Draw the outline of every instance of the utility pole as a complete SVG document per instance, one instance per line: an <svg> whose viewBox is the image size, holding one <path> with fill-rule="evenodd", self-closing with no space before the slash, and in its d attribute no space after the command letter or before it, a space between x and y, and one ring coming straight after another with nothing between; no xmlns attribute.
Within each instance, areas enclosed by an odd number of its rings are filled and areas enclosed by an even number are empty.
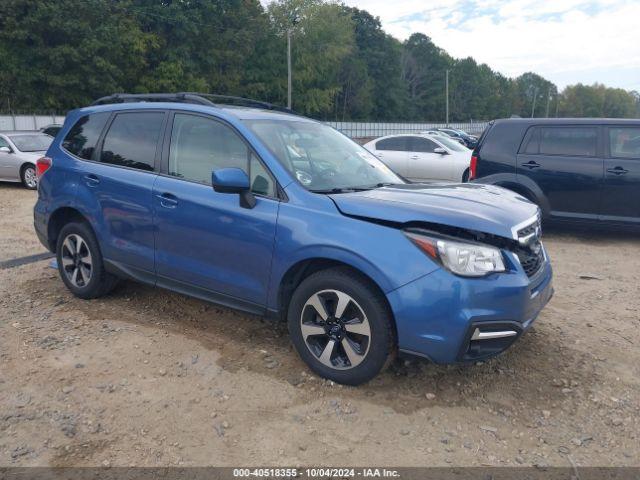
<svg viewBox="0 0 640 480"><path fill-rule="evenodd" d="M449 71L447 68L445 71L445 84L446 106L446 126L449 127Z"/></svg>
<svg viewBox="0 0 640 480"><path fill-rule="evenodd" d="M287 30L287 68L288 72L287 87L287 108L290 109L292 108L292 76L291 53L291 41L292 29L289 27Z"/></svg>
<svg viewBox="0 0 640 480"><path fill-rule="evenodd" d="M538 92L538 89L537 86L534 90L534 96L532 105L532 109L531 118L535 117L534 116L535 109Z"/></svg>
<svg viewBox="0 0 640 480"><path fill-rule="evenodd" d="M301 22L301 18L296 9L290 15L289 20L289 24L287 27L287 69L288 73L287 82L287 108L292 109L292 70L291 47L291 43L294 26Z"/></svg>
<svg viewBox="0 0 640 480"><path fill-rule="evenodd" d="M545 117L547 118L549 117L550 101L551 100L550 95L550 87L548 90L547 98L546 113Z"/></svg>

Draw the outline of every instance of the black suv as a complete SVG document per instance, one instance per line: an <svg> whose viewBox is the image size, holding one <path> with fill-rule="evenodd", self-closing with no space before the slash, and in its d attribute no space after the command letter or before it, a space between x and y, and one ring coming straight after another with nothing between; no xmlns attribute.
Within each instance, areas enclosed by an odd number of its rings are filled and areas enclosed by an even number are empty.
<svg viewBox="0 0 640 480"><path fill-rule="evenodd" d="M545 219L597 222L640 226L640 120L604 119L503 119L490 122L472 155L470 178L477 182L501 186L513 190L540 206Z"/></svg>

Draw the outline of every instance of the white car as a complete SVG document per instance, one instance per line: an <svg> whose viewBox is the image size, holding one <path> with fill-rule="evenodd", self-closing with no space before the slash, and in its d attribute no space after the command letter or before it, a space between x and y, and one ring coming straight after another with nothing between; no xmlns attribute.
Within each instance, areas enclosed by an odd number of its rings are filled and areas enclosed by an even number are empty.
<svg viewBox="0 0 640 480"><path fill-rule="evenodd" d="M472 151L452 139L436 135L418 134L387 135L363 145L370 151L397 173L414 182L438 182L442 181L461 182L468 181Z"/></svg>
<svg viewBox="0 0 640 480"><path fill-rule="evenodd" d="M27 189L34 189L37 187L36 169L36 161L44 155L52 141L53 137L43 133L31 131L0 131L0 181L17 182L21 182Z"/></svg>

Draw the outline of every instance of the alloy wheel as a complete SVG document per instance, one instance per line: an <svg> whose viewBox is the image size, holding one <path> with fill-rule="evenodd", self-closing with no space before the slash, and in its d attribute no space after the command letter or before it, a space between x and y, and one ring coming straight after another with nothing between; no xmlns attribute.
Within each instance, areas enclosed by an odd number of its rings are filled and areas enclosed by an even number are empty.
<svg viewBox="0 0 640 480"><path fill-rule="evenodd" d="M311 296L304 305L300 321L301 332L305 344L314 357L324 365L334 369L345 370L356 367L366 358L371 341L371 331L369 322L362 308L352 297L344 292L332 289L319 291Z"/></svg>
<svg viewBox="0 0 640 480"><path fill-rule="evenodd" d="M23 174L25 184L30 188L36 188L37 184L37 178L35 169L32 167L26 167Z"/></svg>
<svg viewBox="0 0 640 480"><path fill-rule="evenodd" d="M65 239L62 245L61 254L61 261L63 270L68 279L75 287L80 288L86 287L90 281L93 271L92 257L87 244L78 234L70 234Z"/></svg>

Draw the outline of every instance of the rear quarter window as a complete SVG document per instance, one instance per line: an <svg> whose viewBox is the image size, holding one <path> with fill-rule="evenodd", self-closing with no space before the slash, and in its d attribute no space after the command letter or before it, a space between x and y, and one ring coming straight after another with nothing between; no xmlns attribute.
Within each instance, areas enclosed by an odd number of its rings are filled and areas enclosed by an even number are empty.
<svg viewBox="0 0 640 480"><path fill-rule="evenodd" d="M89 160L92 159L95 148L99 138L110 115L110 112L100 112L102 113L91 114L81 117L73 126L62 141L62 147L69 152L78 157Z"/></svg>

